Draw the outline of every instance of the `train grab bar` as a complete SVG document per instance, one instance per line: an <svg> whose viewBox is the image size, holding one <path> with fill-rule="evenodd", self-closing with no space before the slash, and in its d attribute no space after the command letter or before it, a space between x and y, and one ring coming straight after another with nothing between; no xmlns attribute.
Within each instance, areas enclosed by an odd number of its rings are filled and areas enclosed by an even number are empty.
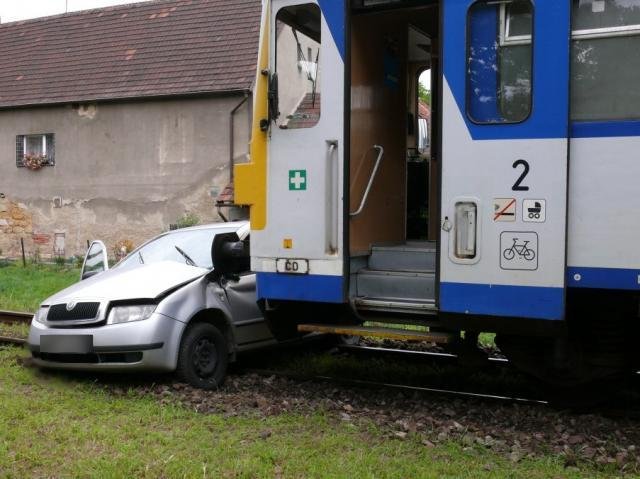
<svg viewBox="0 0 640 479"><path fill-rule="evenodd" d="M339 234L338 229L339 216L338 181L338 155L336 154L338 150L338 140L327 140L328 147L327 160L327 182L326 195L329 200L326 213L327 231L328 235L327 240L327 254L335 255L338 250L338 238Z"/></svg>
<svg viewBox="0 0 640 479"><path fill-rule="evenodd" d="M358 209L354 212L351 212L350 215L352 218L361 214L364 209L372 186L376 176L382 159L384 154L384 148L379 145L374 145L373 148L379 150L379 153L374 167L370 178Z"/></svg>

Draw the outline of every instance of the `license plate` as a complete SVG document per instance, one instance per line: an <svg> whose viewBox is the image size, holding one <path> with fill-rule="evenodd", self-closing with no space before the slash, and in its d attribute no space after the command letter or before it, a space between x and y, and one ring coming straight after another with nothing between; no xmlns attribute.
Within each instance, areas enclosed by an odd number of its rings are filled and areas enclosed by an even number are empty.
<svg viewBox="0 0 640 479"><path fill-rule="evenodd" d="M80 354L86 354L93 351L93 335L43 335L40 339L40 351L44 353Z"/></svg>
<svg viewBox="0 0 640 479"><path fill-rule="evenodd" d="M304 259L276 259L276 269L278 273L295 274L309 274L309 264L308 260Z"/></svg>

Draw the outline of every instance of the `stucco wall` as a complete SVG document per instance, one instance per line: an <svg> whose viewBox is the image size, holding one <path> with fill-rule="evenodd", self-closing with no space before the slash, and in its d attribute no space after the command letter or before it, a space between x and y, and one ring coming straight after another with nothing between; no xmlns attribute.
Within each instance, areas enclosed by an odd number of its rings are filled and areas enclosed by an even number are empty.
<svg viewBox="0 0 640 479"><path fill-rule="evenodd" d="M0 198L4 197L5 210L11 204L31 219L29 227L13 225L10 216L0 230L0 248L4 256L18 256L20 239L24 237L28 255L38 250L43 257L53 254L54 233L64 233L65 256L84 254L87 240L103 239L111 249L116 242L127 239L137 244L164 230L187 212L195 214L204 222L219 220L214 207L214 197L229 181L229 113L242 100L241 96L223 97L50 107L0 111ZM16 166L16 135L55 133L55 166L33 171ZM249 134L249 101L236 113L235 155L238 160L247 155Z"/></svg>

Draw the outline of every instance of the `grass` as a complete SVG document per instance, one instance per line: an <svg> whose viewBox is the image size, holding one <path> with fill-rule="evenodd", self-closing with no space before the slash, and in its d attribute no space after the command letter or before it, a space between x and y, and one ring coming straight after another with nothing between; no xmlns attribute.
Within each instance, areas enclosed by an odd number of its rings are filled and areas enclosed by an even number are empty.
<svg viewBox="0 0 640 479"><path fill-rule="evenodd" d="M128 388L113 377L92 377L44 372L22 365L29 354L21 349L0 346L0 477L199 477L263 477L286 478L290 477L483 478L607 477L602 473L592 469L564 470L562 458L554 455L536 459L525 459L516 464L480 446L467 447L456 441L438 443L433 447L425 447L419 434L411 434L404 440L390 438L389 433L370 422L356 423L338 421L334 414L319 410L307 415L290 413L267 417L246 413L234 418L219 414L204 415L174 404L165 404L155 398L130 391L123 396L110 393L110 386ZM0 267L0 309L34 311L43 299L78 280L79 270L56 266ZM268 364L305 373L362 377L364 362L372 380L393 377L399 382L443 373L414 365L392 364L376 359L347 359L324 354L290 355L277 353ZM27 331L26 325L0 325L0 335L24 336Z"/></svg>
<svg viewBox="0 0 640 479"><path fill-rule="evenodd" d="M25 268L17 264L11 264L0 268L0 309L7 310L30 312L35 312L42 301L53 294L71 285L79 280L79 269L74 267L54 265L29 265Z"/></svg>
<svg viewBox="0 0 640 479"><path fill-rule="evenodd" d="M584 472L564 469L559 458L527 459L515 464L480 447L466 448L456 443L440 443L430 449L422 445L419 437L410 435L406 440L391 439L373 424L343 423L321 410L310 415L286 414L269 417L204 415L131 392L117 396L91 379L70 375L46 374L20 364L27 353L15 348L0 349L0 450L0 477L234 477L271 477L498 478L584 477ZM596 472L589 471L589 477L606 477Z"/></svg>

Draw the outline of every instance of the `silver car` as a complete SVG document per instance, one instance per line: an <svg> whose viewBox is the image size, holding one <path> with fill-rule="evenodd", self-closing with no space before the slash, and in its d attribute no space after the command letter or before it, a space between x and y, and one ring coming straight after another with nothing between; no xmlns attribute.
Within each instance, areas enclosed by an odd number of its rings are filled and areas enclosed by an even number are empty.
<svg viewBox="0 0 640 479"><path fill-rule="evenodd" d="M27 344L37 365L49 368L87 370L133 371L176 371L184 381L201 388L215 388L223 382L229 361L234 360L237 352L276 343L256 303L255 275L249 271L248 254L249 225L246 221L193 227L162 234L135 250L112 269L108 269L106 249L101 242L94 242L89 249L81 275L82 281L43 301L32 322ZM221 245L227 245L240 266L233 274L219 275L213 265L213 250Z"/></svg>

